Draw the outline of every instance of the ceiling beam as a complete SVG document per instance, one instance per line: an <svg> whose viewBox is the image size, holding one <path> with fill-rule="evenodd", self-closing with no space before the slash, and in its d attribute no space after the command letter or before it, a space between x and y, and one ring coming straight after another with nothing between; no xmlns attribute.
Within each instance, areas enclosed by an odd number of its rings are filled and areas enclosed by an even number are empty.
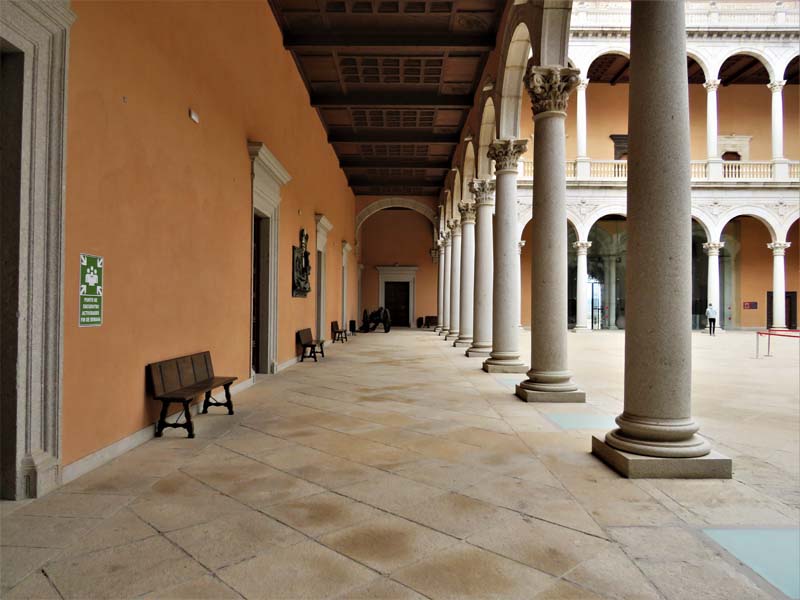
<svg viewBox="0 0 800 600"><path fill-rule="evenodd" d="M419 159L404 159L400 157L389 157L384 159L364 158L344 158L340 159L340 167L344 169L371 168L408 169L420 169L449 170L452 163L448 160L431 161L424 158Z"/></svg>
<svg viewBox="0 0 800 600"><path fill-rule="evenodd" d="M443 95L435 93L418 92L394 92L390 93L362 92L343 95L327 95L317 94L311 95L311 105L318 108L331 107L366 107L380 109L398 107L422 107L470 109L474 103L473 95Z"/></svg>
<svg viewBox="0 0 800 600"><path fill-rule="evenodd" d="M743 60L743 66L735 70L732 74L722 78L724 86L730 85L734 83L738 80L752 75L762 69L767 70L757 58L751 58L751 61Z"/></svg>
<svg viewBox="0 0 800 600"><path fill-rule="evenodd" d="M620 79L628 70L630 65L630 61L626 59L621 68L610 80L610 85L615 85Z"/></svg>
<svg viewBox="0 0 800 600"><path fill-rule="evenodd" d="M423 131L394 128L390 129L361 131L330 131L328 135L328 143L375 143L398 144L442 144L457 145L459 141L459 134L439 134L428 131Z"/></svg>
<svg viewBox="0 0 800 600"><path fill-rule="evenodd" d="M335 49L342 53L346 53L348 49L363 51L375 50L380 52L393 51L392 54L397 53L402 49L413 50L416 55L433 52L443 52L449 49L489 52L495 48L495 36L491 34L457 34L441 32L431 33L397 33L393 34L365 32L347 33L317 32L310 34L284 33L284 47L290 51L317 50L324 49L331 50Z"/></svg>
<svg viewBox="0 0 800 600"><path fill-rule="evenodd" d="M403 178L387 179L378 177L359 175L348 176L348 184L353 187L369 187L392 186L434 187L440 187L442 183L438 183L425 178Z"/></svg>

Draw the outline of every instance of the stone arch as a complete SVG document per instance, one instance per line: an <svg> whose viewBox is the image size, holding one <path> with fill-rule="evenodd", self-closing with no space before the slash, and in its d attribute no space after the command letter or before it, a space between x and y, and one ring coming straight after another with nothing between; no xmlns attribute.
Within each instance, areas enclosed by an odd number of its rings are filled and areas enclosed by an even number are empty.
<svg viewBox="0 0 800 600"><path fill-rule="evenodd" d="M461 200L461 175L459 169L454 169L454 174L452 180L451 210L450 214L452 219L456 219L459 218L458 205Z"/></svg>
<svg viewBox="0 0 800 600"><path fill-rule="evenodd" d="M576 228L578 232L578 239L581 241L587 241L589 238L589 234L593 226L602 218L612 215L618 215L627 218L627 208L623 205L608 205L601 208L591 214L582 222Z"/></svg>
<svg viewBox="0 0 800 600"><path fill-rule="evenodd" d="M719 219L717 226L713 231L716 240L720 239L722 232L727 224L736 217L747 216L754 218L761 222L767 229L770 235L772 242L778 241L778 232L783 230L773 214L761 207L755 206L738 206L722 214Z"/></svg>
<svg viewBox="0 0 800 600"><path fill-rule="evenodd" d="M504 50L504 58L501 71L500 100L500 112L498 120L498 138L503 139L517 139L519 135L523 88L523 79L531 51L531 40L528 26L523 22L517 22L508 45Z"/></svg>
<svg viewBox="0 0 800 600"><path fill-rule="evenodd" d="M694 50L687 50L687 57L693 59L700 67L703 73L705 81L710 81L712 71L711 71L705 58L702 57L701 54Z"/></svg>
<svg viewBox="0 0 800 600"><path fill-rule="evenodd" d="M766 70L770 81L775 81L776 79L774 66L770 60L761 50L750 47L739 47L731 50L724 55L718 62L715 69L716 79L720 79L721 71L722 67L727 60L732 57L738 55L743 55L750 56L758 60Z"/></svg>
<svg viewBox="0 0 800 600"><path fill-rule="evenodd" d="M464 176L463 174L461 189L461 195L462 199L471 197L471 193L469 190L469 184L476 177L475 160L475 152L473 143L470 140L466 145L462 163Z"/></svg>
<svg viewBox="0 0 800 600"><path fill-rule="evenodd" d="M702 228L706 234L707 242L720 241L717 239L712 239L712 228L708 225L711 221L708 216L703 212L697 209L693 206L691 210L691 215L692 219L698 223Z"/></svg>
<svg viewBox="0 0 800 600"><path fill-rule="evenodd" d="M629 44L615 43L596 50L594 53L587 56L584 61L579 67L581 69L582 77L587 78L590 67L597 59L605 55L612 54L621 55L630 60L630 51Z"/></svg>
<svg viewBox="0 0 800 600"><path fill-rule="evenodd" d="M526 219L518 221L517 233L518 241L523 240L523 235L525 228L533 221L532 216ZM576 240L580 240L580 230L576 221L572 215L568 214L567 219L567 225L575 234Z"/></svg>
<svg viewBox="0 0 800 600"><path fill-rule="evenodd" d="M479 132L477 158L477 177L487 179L492 177L492 168L491 161L487 155L490 144L494 141L496 128L495 107L493 98L490 96L485 99L481 114L481 122Z"/></svg>
<svg viewBox="0 0 800 600"><path fill-rule="evenodd" d="M424 203L412 199L399 197L387 197L372 203L363 208L358 214L356 218L356 234L358 234L363 224L372 216L382 210L390 208L405 208L416 211L424 216L430 221L434 230L436 226L436 211Z"/></svg>

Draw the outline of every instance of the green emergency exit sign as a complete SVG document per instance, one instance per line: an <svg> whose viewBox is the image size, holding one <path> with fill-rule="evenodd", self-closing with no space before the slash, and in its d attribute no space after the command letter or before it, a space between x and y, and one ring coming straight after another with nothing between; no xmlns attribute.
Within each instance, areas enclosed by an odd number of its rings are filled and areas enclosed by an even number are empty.
<svg viewBox="0 0 800 600"><path fill-rule="evenodd" d="M103 257L81 253L80 258L79 307L79 327L96 327L102 325L103 315L103 297L104 263Z"/></svg>

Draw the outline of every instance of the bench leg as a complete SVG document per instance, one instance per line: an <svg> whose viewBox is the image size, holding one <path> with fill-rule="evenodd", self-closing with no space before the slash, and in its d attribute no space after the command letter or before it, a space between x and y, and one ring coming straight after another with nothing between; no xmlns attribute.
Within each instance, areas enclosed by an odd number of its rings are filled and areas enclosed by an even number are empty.
<svg viewBox="0 0 800 600"><path fill-rule="evenodd" d="M312 347L309 350L310 356L313 357L315 362L319 362L318 361L316 354L316 349Z"/></svg>
<svg viewBox="0 0 800 600"><path fill-rule="evenodd" d="M202 410L202 414L207 414L208 412L208 407L210 406L211 402L211 392L210 390L205 392L205 398L203 404Z"/></svg>
<svg viewBox="0 0 800 600"><path fill-rule="evenodd" d="M324 342L321 342L319 346L319 350L321 355L324 359L325 356L324 351Z"/></svg>
<svg viewBox="0 0 800 600"><path fill-rule="evenodd" d="M229 416L234 414L232 399L230 389L230 384L224 385L224 390L228 412Z"/></svg>
<svg viewBox="0 0 800 600"><path fill-rule="evenodd" d="M183 408L186 420L185 427L188 432L188 438L195 438L193 423L191 418L190 405L190 401L182 401Z"/></svg>
<svg viewBox="0 0 800 600"><path fill-rule="evenodd" d="M166 419L170 405L169 401L162 400L162 406L159 419L156 425L155 437L162 437L163 433L163 430L166 425Z"/></svg>

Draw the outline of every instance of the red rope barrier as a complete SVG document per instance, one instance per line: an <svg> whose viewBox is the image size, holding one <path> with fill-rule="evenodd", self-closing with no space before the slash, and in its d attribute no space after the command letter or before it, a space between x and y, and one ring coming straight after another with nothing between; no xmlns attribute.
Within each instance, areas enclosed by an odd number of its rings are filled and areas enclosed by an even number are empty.
<svg viewBox="0 0 800 600"><path fill-rule="evenodd" d="M781 330L782 333L777 333L770 331L758 331L757 334L759 335L766 336L787 337L793 339L800 339L800 330ZM786 333L794 333L798 335L786 335Z"/></svg>

